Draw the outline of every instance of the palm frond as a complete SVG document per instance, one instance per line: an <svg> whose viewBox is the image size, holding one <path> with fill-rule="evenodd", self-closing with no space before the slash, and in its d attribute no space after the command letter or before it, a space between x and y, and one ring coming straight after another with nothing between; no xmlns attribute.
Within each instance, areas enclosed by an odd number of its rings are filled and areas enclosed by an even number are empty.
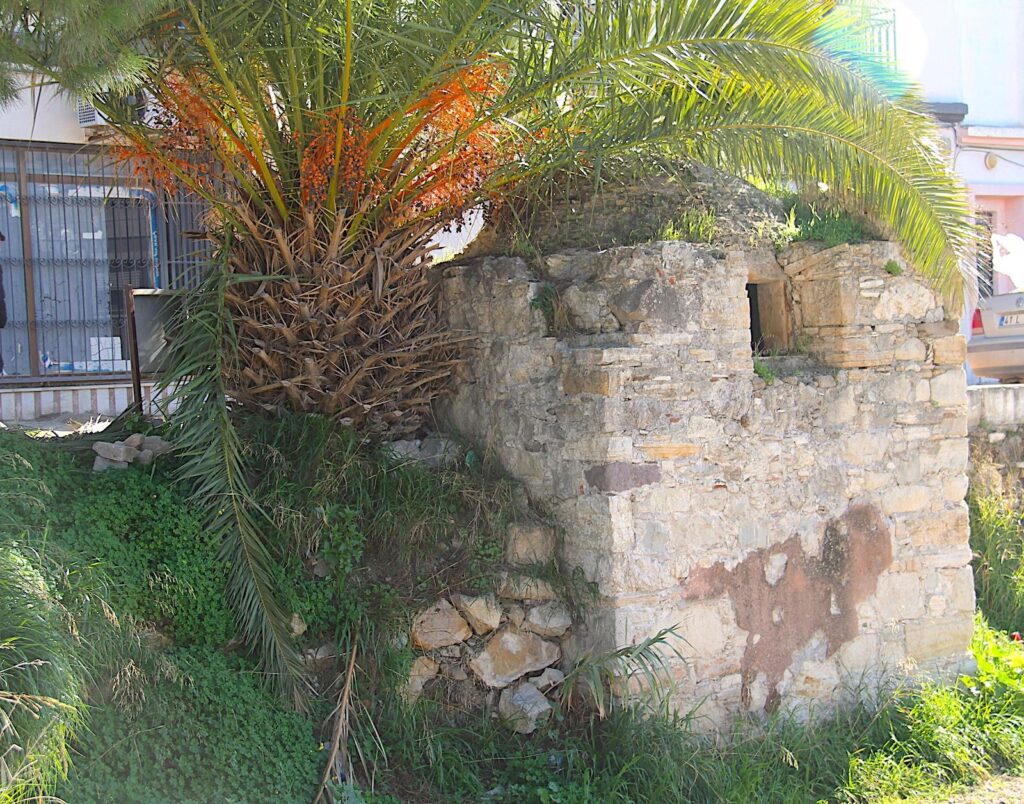
<svg viewBox="0 0 1024 804"><path fill-rule="evenodd" d="M288 616L279 603L272 571L279 557L270 538L276 527L254 496L246 459L246 451L232 417L232 404L223 386L228 364L237 357L232 321L225 304L225 292L230 282L254 281L251 277L230 278L222 261L214 265L202 287L188 298L179 310L178 337L173 340L161 386L169 393L168 404L177 408L170 424L183 461L178 477L192 488L192 501L204 512L207 525L223 534L223 553L230 566L227 591L241 634L255 651L279 690L290 694L297 706L302 706L302 661L288 631Z"/></svg>

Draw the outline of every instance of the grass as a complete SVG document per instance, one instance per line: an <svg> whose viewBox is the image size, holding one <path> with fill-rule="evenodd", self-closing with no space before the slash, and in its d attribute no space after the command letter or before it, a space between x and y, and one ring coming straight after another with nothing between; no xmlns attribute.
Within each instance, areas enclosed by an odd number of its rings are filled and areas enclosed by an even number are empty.
<svg viewBox="0 0 1024 804"><path fill-rule="evenodd" d="M675 218L664 223L658 233L657 240L675 240L699 243L711 243L714 239L716 231L716 216L714 211L703 207L691 207L682 210Z"/></svg>

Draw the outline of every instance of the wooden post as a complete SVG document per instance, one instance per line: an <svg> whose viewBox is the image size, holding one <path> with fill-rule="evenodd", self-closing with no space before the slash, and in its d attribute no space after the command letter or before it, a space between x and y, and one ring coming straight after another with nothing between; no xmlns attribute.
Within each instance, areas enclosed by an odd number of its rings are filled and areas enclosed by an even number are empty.
<svg viewBox="0 0 1024 804"><path fill-rule="evenodd" d="M133 401L131 406L139 415L143 415L143 403L140 358L138 347L135 305L132 285L126 285L124 289L129 355L131 369L133 393Z"/></svg>

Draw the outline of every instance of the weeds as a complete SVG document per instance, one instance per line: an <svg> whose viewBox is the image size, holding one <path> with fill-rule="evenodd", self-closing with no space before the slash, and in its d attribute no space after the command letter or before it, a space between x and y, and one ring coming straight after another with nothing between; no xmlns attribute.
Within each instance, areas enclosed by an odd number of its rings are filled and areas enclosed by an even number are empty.
<svg viewBox="0 0 1024 804"><path fill-rule="evenodd" d="M699 243L711 243L714 239L716 231L716 216L713 210L703 207L684 208L675 218L663 223L657 235L657 240L675 240Z"/></svg>
<svg viewBox="0 0 1024 804"><path fill-rule="evenodd" d="M890 259L884 264L884 269L890 276L900 276L905 272L897 261Z"/></svg>
<svg viewBox="0 0 1024 804"><path fill-rule="evenodd" d="M545 282L540 284L530 304L531 308L541 311L545 318L549 334L558 337L569 335L575 333L570 310L562 301L555 285L550 282Z"/></svg>
<svg viewBox="0 0 1024 804"><path fill-rule="evenodd" d="M776 380L776 374L770 365L763 361L755 357L753 363L753 369L755 374L769 386Z"/></svg>

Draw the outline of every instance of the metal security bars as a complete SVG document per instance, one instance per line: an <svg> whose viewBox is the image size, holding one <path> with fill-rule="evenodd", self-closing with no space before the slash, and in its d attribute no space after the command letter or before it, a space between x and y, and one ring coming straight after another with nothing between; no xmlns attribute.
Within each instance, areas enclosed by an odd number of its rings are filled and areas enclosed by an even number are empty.
<svg viewBox="0 0 1024 804"><path fill-rule="evenodd" d="M6 295L7 326L0 330L0 352L5 377L54 378L129 372L124 288L189 288L198 282L207 253L201 241L185 236L188 230L201 228L202 203L185 198L167 199L124 172L100 147L0 144L0 230L7 238L0 246L0 263Z"/></svg>

